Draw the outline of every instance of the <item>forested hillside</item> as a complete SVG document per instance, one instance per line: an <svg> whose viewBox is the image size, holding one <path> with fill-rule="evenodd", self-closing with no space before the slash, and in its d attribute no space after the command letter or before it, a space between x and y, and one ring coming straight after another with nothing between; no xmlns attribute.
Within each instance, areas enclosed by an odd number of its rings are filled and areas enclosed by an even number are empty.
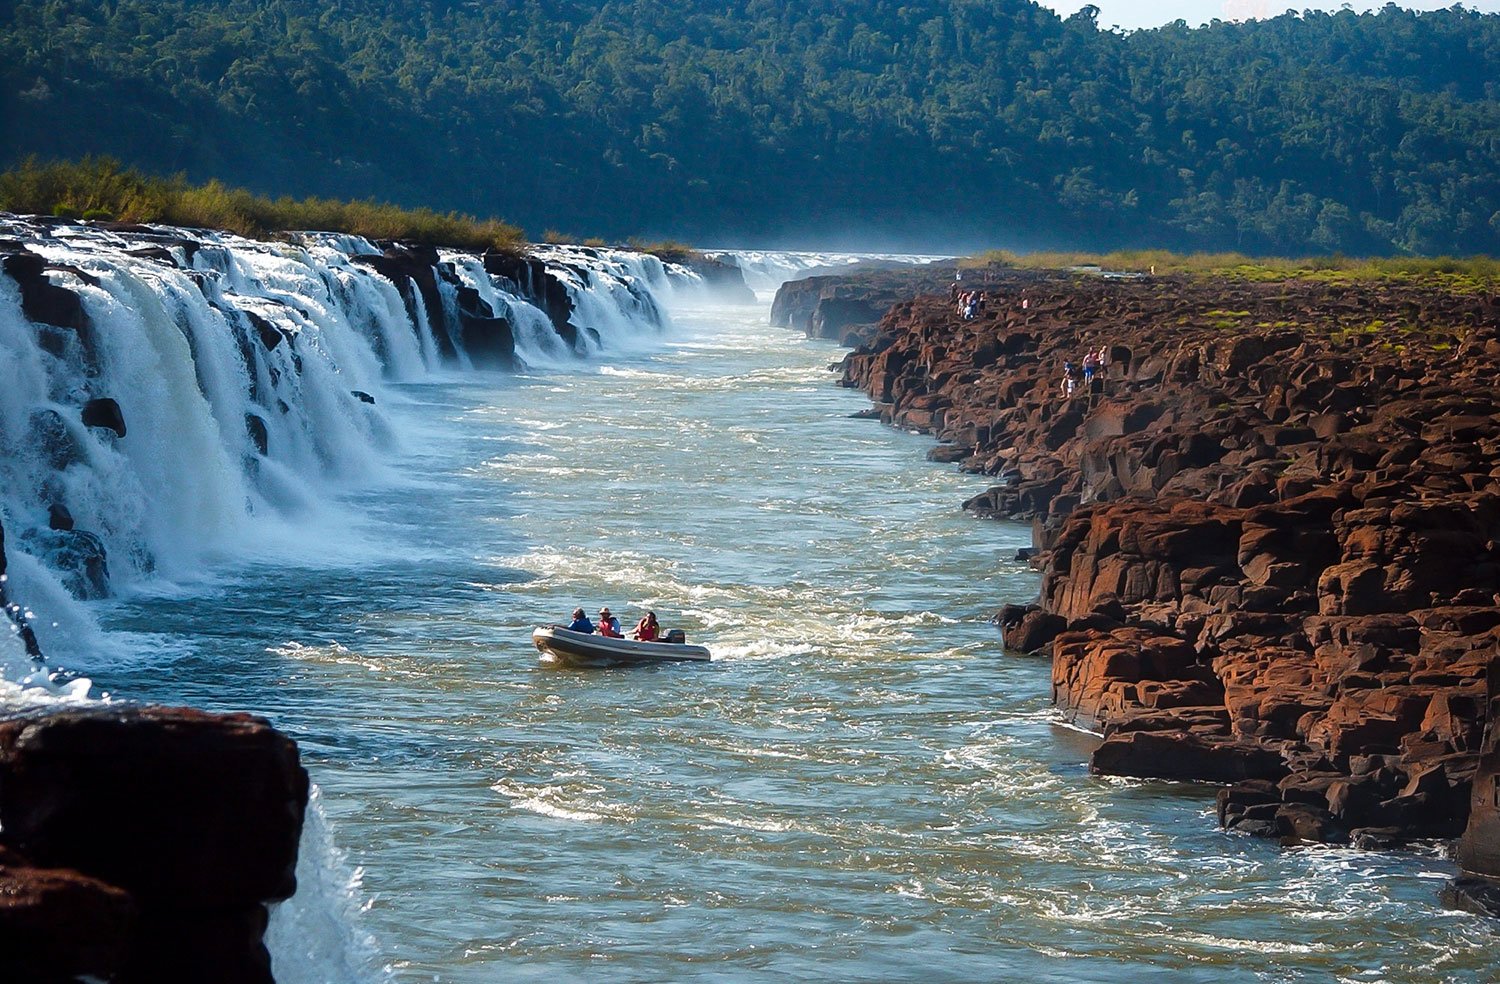
<svg viewBox="0 0 1500 984"><path fill-rule="evenodd" d="M729 5L689 0L15 0L0 11L0 161L105 153L156 172L222 179L266 193L377 198L510 219L537 234L551 226L582 235L668 234L703 241L831 243L850 235L918 245L1228 248L1264 252L1500 253L1500 17L1463 11L1308 14L1191 30L1180 24L1127 35L1097 30L1090 7L1064 20L1026 0L751 0Z"/></svg>

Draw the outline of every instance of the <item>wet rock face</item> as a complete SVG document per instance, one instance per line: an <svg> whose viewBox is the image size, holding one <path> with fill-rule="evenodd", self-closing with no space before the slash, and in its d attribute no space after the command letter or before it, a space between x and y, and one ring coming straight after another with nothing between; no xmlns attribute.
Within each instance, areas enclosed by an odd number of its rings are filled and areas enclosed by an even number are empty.
<svg viewBox="0 0 1500 984"><path fill-rule="evenodd" d="M500 316L480 296L477 290L462 285L457 292L460 334L466 351L474 365L481 368L510 369L516 365L514 327L507 318Z"/></svg>
<svg viewBox="0 0 1500 984"><path fill-rule="evenodd" d="M486 273L509 280L519 295L525 297L547 314L555 329L570 346L577 346L580 329L572 323L573 303L564 284L555 276L549 273L542 261L505 253L487 252L482 258Z"/></svg>
<svg viewBox="0 0 1500 984"><path fill-rule="evenodd" d="M86 426L103 428L113 431L118 438L126 437L126 424L119 403L111 398L99 398L88 401L82 409L82 421Z"/></svg>
<svg viewBox="0 0 1500 984"><path fill-rule="evenodd" d="M1435 285L1210 282L1169 278L1121 280L993 271L966 286L988 292L987 314L966 322L946 295L908 297L888 311L870 341L845 358L844 383L868 391L885 421L933 433L965 470L996 476L997 484L965 505L979 514L1031 521L1043 579L1040 611L1067 625L1025 614L1003 630L1025 647L1051 634L1054 697L1069 716L1106 736L1092 763L1097 771L1242 783L1223 815L1229 826L1286 840L1329 840L1388 846L1418 836L1455 836L1464 829L1481 757L1487 669L1500 629L1500 402L1491 392L1500 362L1500 312L1482 296L1447 293ZM1474 863L1487 868L1500 828L1488 828L1487 809L1470 825ZM1063 365L1104 349L1107 358L1090 379L1064 379Z"/></svg>
<svg viewBox="0 0 1500 984"><path fill-rule="evenodd" d="M88 330L88 320L77 292L51 283L45 276L48 266L44 256L25 250L5 254L0 260L0 268L13 278L21 289L23 311L30 320L82 333Z"/></svg>
<svg viewBox="0 0 1500 984"><path fill-rule="evenodd" d="M270 981L269 958L260 939L266 924L265 903L290 896L295 889L294 867L309 786L294 744L259 718L164 708L106 709L67 712L0 722L0 842L40 872L71 869L66 875L104 884L104 891L72 884L58 899L60 918L94 919L115 926L124 919L116 895L126 897L131 918L121 961L109 972L119 981ZM0 906L0 935L34 917L35 907L12 923ZM51 874L14 876L48 886Z"/></svg>
<svg viewBox="0 0 1500 984"><path fill-rule="evenodd" d="M42 659L42 652L30 624L18 606L12 603L7 596L6 585L7 563L5 549L5 529L0 525L0 631L14 631L21 640L28 655L35 660Z"/></svg>
<svg viewBox="0 0 1500 984"><path fill-rule="evenodd" d="M1467 827L1458 843L1457 858L1462 869L1471 879L1489 883L1488 887L1480 885L1472 886L1468 894L1484 900L1484 909L1500 916L1500 655L1490 663L1486 697L1487 719L1480 746L1480 753L1474 776Z"/></svg>
<svg viewBox="0 0 1500 984"><path fill-rule="evenodd" d="M87 975L106 978L124 965L137 917L135 905L126 891L70 869L38 868L18 853L0 847L0 976L9 981L59 981Z"/></svg>
<svg viewBox="0 0 1500 984"><path fill-rule="evenodd" d="M252 413L245 413L244 418L247 435L256 452L263 458L269 454L269 432L265 419L259 415Z"/></svg>
<svg viewBox="0 0 1500 984"><path fill-rule="evenodd" d="M443 357L452 359L456 353L443 321L443 304L437 281L440 258L435 248L416 244L392 243L381 254L364 254L351 257L353 262L370 267L394 284L402 294L414 315L416 311L413 289L421 299L432 334Z"/></svg>
<svg viewBox="0 0 1500 984"><path fill-rule="evenodd" d="M106 549L101 538L94 533L71 528L71 516L68 516L68 529L53 528L28 531L20 539L30 553L45 558L49 568L58 574L67 590L75 597L86 600L103 598L109 595L109 575Z"/></svg>

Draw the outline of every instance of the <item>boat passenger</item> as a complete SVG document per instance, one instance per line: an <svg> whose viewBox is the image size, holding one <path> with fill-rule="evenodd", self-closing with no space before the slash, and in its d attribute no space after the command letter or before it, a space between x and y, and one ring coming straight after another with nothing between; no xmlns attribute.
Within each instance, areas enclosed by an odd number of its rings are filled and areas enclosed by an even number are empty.
<svg viewBox="0 0 1500 984"><path fill-rule="evenodd" d="M572 614L573 621L567 626L569 630L588 634L592 634L595 630L595 625L587 618L583 609L580 607L574 610Z"/></svg>
<svg viewBox="0 0 1500 984"><path fill-rule="evenodd" d="M634 632L634 638L640 641L657 641L660 633L660 627L654 611L648 610L645 615L639 622Z"/></svg>
<svg viewBox="0 0 1500 984"><path fill-rule="evenodd" d="M611 614L608 606L600 609L599 614L598 633L607 638L623 638L618 619Z"/></svg>

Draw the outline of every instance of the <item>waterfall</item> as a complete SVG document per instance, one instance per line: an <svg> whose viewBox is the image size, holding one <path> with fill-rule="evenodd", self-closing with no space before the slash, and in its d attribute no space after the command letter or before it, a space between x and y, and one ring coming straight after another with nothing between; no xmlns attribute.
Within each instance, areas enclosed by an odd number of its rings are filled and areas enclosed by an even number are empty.
<svg viewBox="0 0 1500 984"><path fill-rule="evenodd" d="M667 307L701 283L696 273L640 253L580 247L546 247L519 258L376 244L356 236L302 232L283 242L260 242L222 233L157 226L104 227L0 215L0 423L0 522L10 563L7 595L30 614L44 654L86 666L100 642L86 600L201 577L217 561L298 537L275 538L345 489L377 477L398 440L383 407L401 396L398 384L474 367L552 367L655 343L670 326ZM9 662L0 662L0 676L13 680L27 675Z"/></svg>
<svg viewBox="0 0 1500 984"><path fill-rule="evenodd" d="M783 283L808 277L846 272L856 267L877 265L897 267L919 265L953 259L953 256L917 254L853 253L748 250L708 250L705 256L738 267L747 285L759 295L772 295Z"/></svg>
<svg viewBox="0 0 1500 984"><path fill-rule="evenodd" d="M362 871L352 867L333 841L324 812L320 787L312 784L299 848L296 872L298 887L293 897L273 907L265 940L272 954L276 979L283 984L348 984L389 979L391 975L379 967L375 942L357 930Z"/></svg>

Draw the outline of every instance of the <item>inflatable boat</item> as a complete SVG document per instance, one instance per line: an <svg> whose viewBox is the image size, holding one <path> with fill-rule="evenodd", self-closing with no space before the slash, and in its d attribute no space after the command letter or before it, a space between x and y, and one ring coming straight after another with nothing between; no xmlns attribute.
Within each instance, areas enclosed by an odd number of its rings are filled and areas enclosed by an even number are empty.
<svg viewBox="0 0 1500 984"><path fill-rule="evenodd" d="M662 641L646 642L577 632L558 625L536 627L531 635L534 645L543 656L567 666L592 668L670 662L708 662L711 658L708 648L681 642Z"/></svg>

